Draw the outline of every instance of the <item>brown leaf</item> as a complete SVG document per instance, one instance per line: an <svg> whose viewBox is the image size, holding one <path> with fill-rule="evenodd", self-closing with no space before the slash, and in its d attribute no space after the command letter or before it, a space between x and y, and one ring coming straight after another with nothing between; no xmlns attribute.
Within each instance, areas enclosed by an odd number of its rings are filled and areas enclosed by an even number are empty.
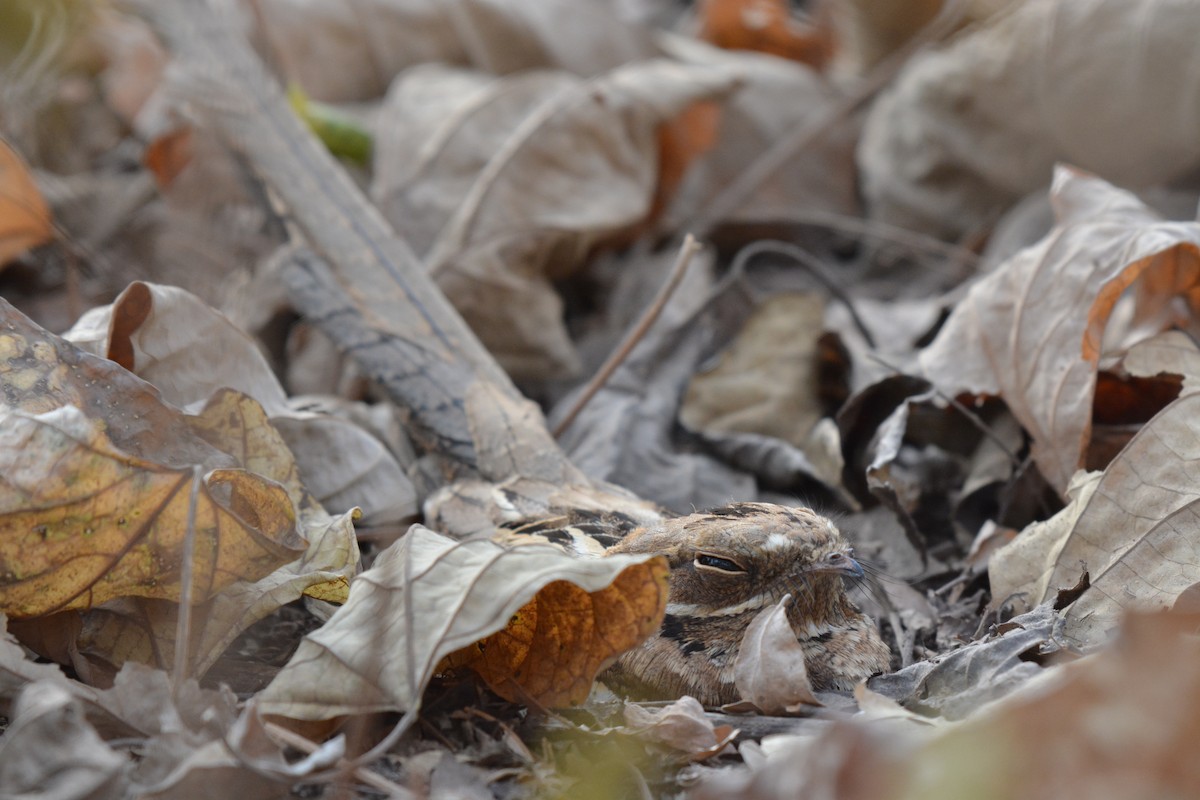
<svg viewBox="0 0 1200 800"><path fill-rule="evenodd" d="M1031 611L1015 617L983 637L952 651L911 665L897 672L873 677L866 684L872 691L898 702L911 711L952 720L963 719L987 703L1006 696L1036 677L1043 670L1028 656L1058 647L1062 636L1063 619L1049 604L1044 604Z"/></svg>
<svg viewBox="0 0 1200 800"><path fill-rule="evenodd" d="M653 48L647 33L626 22L609 4L580 3L575 0L545 0L536 4L467 0L451 7L435 0L399 4L385 0L355 0L331 6L298 0L264 0L257 7L265 27L261 32L289 82L301 84L312 98L329 101L367 100L382 95L394 76L425 63L468 65L496 75L555 67L583 75L598 74L626 62L651 56Z"/></svg>
<svg viewBox="0 0 1200 800"><path fill-rule="evenodd" d="M756 490L753 477L679 443L675 435L679 397L706 349L711 331L701 315L712 293L712 254L700 253L700 259L688 271L660 319L598 393L587 404L559 441L573 463L590 477L626 486L636 486L640 495L663 506L684 513L693 508L718 506L733 497L751 497ZM636 297L646 290L645 276L662 277L674 253L661 253L624 270L628 279L619 296ZM575 402L574 392L558 404L551 415L552 421Z"/></svg>
<svg viewBox="0 0 1200 800"><path fill-rule="evenodd" d="M184 127L163 134L148 144L143 156L143 164L153 174L160 189L164 191L169 188L175 177L187 167L192 158L192 149L191 142L192 132L190 128Z"/></svg>
<svg viewBox="0 0 1200 800"><path fill-rule="evenodd" d="M865 74L902 46L934 18L943 5L943 0L844 0L826 7L831 18L832 36L837 46L835 67L856 74ZM964 3L966 14L977 10L985 3Z"/></svg>
<svg viewBox="0 0 1200 800"><path fill-rule="evenodd" d="M1040 244L1022 251L975 284L919 359L927 377L945 393L999 394L1033 439L1032 455L1045 478L1062 493L1079 464L1089 438L1098 360L1105 349L1121 349L1174 324L1171 302L1180 297L1194 308L1200 287L1200 224L1161 221L1134 197L1098 179L1063 168L1056 175L1052 194L1060 221ZM1128 328L1107 330L1112 311L1124 292L1137 282Z"/></svg>
<svg viewBox="0 0 1200 800"><path fill-rule="evenodd" d="M653 503L641 499L631 492L610 484L569 483L563 484L542 480L514 478L497 484L480 480L466 480L458 481L433 493L424 504L426 521L454 538L463 539L482 534L490 534L499 526L562 514L570 510L579 510L619 514L640 524L651 524L662 520L662 509Z"/></svg>
<svg viewBox="0 0 1200 800"><path fill-rule="evenodd" d="M110 306L89 310L64 337L97 354L105 355L156 386L168 402L189 409L199 408L223 388L238 389L262 405L271 418L270 432L257 418L244 426L244 431L274 440L276 430L287 443L275 443L261 455L295 461L300 473L281 476L240 460L238 464L288 485L294 501L300 506L299 481L329 509L340 513L361 506L375 524L398 521L415 510L415 491L397 461L377 439L358 426L325 414L295 411L256 342L224 316L184 289L135 281ZM215 445L231 453L247 449L238 432Z"/></svg>
<svg viewBox="0 0 1200 800"><path fill-rule="evenodd" d="M697 213L707 213L709 204L777 141L809 126L828 124L829 111L842 95L835 85L805 65L753 53L722 50L691 38L673 37L660 42L670 57L698 66L718 67L736 72L740 88L721 103L720 134L714 146L687 176L685 191L680 192L666 217L668 221L687 230ZM777 223L781 220L805 219L808 214L828 220L828 214L861 214L854 153L862 123L858 117L843 119L783 165L756 191L733 209L724 209L724 221Z"/></svg>
<svg viewBox="0 0 1200 800"><path fill-rule="evenodd" d="M775 605L759 613L746 629L734 666L735 683L742 700L725 709L736 712L750 710L769 715L785 715L811 711L812 707L823 705L815 696L808 678L803 650L787 617L787 607L793 600L789 594Z"/></svg>
<svg viewBox="0 0 1200 800"><path fill-rule="evenodd" d="M257 344L227 318L187 291L177 287L134 281L110 305L91 309L63 337L98 356L107 358L156 387L167 401L183 408L199 407L219 388L235 389L256 399L271 415L287 411L286 395Z"/></svg>
<svg viewBox="0 0 1200 800"><path fill-rule="evenodd" d="M594 244L630 230L648 217L658 185L658 129L699 101L721 98L735 87L735 72L726 68L681 64L661 59L628 64L589 82L564 73L529 73L503 79L430 66L406 73L392 89L385 107L377 149L378 173L373 191L388 217L422 249L427 245L426 263L445 293L506 369L516 377L542 380L579 371L579 360L562 321L562 303L551 282L577 270Z"/></svg>
<svg viewBox="0 0 1200 800"><path fill-rule="evenodd" d="M1195 392L1200 386L1200 348L1188 334L1178 330L1169 330L1133 345L1122 359L1122 368L1131 375L1148 378L1166 376L1177 376L1182 379L1181 393Z"/></svg>
<svg viewBox="0 0 1200 800"><path fill-rule="evenodd" d="M145 21L128 14L122 14L108 8L98 9L95 22L88 33L105 58L106 64L98 77L108 106L121 117L125 124L137 129L140 112L162 84L162 77L169 57Z"/></svg>
<svg viewBox="0 0 1200 800"><path fill-rule="evenodd" d="M336 739L312 757L288 764L280 746L269 740L253 703L239 717L236 698L226 686L218 690L201 689L193 679L174 687L166 672L128 663L116 677L113 687L101 691L68 679L54 666L32 664L17 645L0 633L0 698L16 696L16 687L6 684L8 675L21 675L28 683L21 696L15 718L0 742L0 792L4 797L33 796L15 793L18 787L41 789L38 797L82 798L78 784L72 793L55 793L72 785L64 779L69 775L81 782L107 760L97 757L107 748L95 733L108 738L138 737L138 758L132 762L123 753L112 761L121 786L132 784L138 797L187 798L208 795L214 786L236 786L242 797L278 797L280 778L298 779L317 769L327 767L343 754ZM63 711L49 720L43 716L55 710ZM99 791L86 797L110 797ZM50 720L49 729L39 728ZM99 770L98 779L109 771ZM129 796L128 790L114 796Z"/></svg>
<svg viewBox="0 0 1200 800"><path fill-rule="evenodd" d="M233 467L234 460L194 435L182 413L162 402L158 390L109 360L93 356L39 327L0 297L0 318L4 332L0 334L0 387L4 392L0 405L35 415L67 406L79 408L89 419L102 424L105 436L119 449L131 456L156 462L168 468L182 469L199 463L207 468Z"/></svg>
<svg viewBox="0 0 1200 800"><path fill-rule="evenodd" d="M747 432L773 436L803 448L813 427L822 416L820 399L817 394L816 354L817 342L823 333L824 303L818 294L788 292L774 295L757 309L711 369L696 374L690 380L680 413L680 420L690 428L710 432Z"/></svg>
<svg viewBox="0 0 1200 800"><path fill-rule="evenodd" d="M235 392L220 393L199 417L187 417L161 402L155 389L109 361L91 356L38 329L12 309L8 310L9 335L0 337L0 378L7 402L39 409L75 404L98 416L115 445L159 466L159 482L184 469L190 482L190 464L247 468L266 477L234 471L235 499L246 493L240 487L263 484L277 511L238 502L237 511L253 521L255 514L285 513L299 522L309 545L304 549L294 532L283 539L284 549L269 565L245 564L244 571L222 575L217 597L195 608L189 664L202 673L246 626L305 592L330 599L342 598L359 559L350 516L329 517L303 488L293 457L256 402ZM285 397L249 339L186 292L135 284L116 307L120 324L110 325L111 309L88 315L75 332L93 348L109 350L109 327L117 329L118 348L132 364L149 370L166 383L179 402L199 402L211 392L215 375L254 389L282 404ZM166 666L173 662L177 607L173 602L128 599L88 613L67 647L111 665L136 660ZM165 320L172 315L182 324L221 343L221 350L199 349L209 354L209 362L187 355ZM125 463L136 456L121 455L111 468L134 469ZM114 508L111 519L119 521L121 508ZM186 513L187 491L181 498Z"/></svg>
<svg viewBox="0 0 1200 800"><path fill-rule="evenodd" d="M306 637L293 659L260 695L264 712L300 719L326 719L350 713L417 708L425 686L445 656L472 647L512 625L511 631L492 640L504 653L501 660L486 666L499 684L506 663L512 665L516 696L531 695L535 701L562 703L586 693L593 677L579 671L596 669L656 631L666 604L666 565L661 558L615 556L590 559L576 558L553 546L529 545L507 548L489 540L477 539L457 543L416 524L405 537L380 554L373 567L353 581L349 600L322 628ZM558 585L544 596L542 590L566 582L589 594L607 590L608 607ZM520 672L523 656L544 659ZM532 618L530 602L536 598L537 620ZM559 645L584 650L585 654L558 649ZM618 639L607 643L601 636L607 632ZM565 596L570 608L555 606ZM480 656L492 657L486 644Z"/></svg>
<svg viewBox="0 0 1200 800"><path fill-rule="evenodd" d="M53 238L53 225L49 209L37 187L28 167L14 149L5 140L0 140L0 269L17 256L31 248L49 241Z"/></svg>
<svg viewBox="0 0 1200 800"><path fill-rule="evenodd" d="M498 694L516 702L531 698L544 705L553 707L577 704L588 697L594 677L621 653L636 646L658 630L662 616L661 598L665 596L667 569L665 563L653 563L645 569L626 569L607 587L591 593L566 580L549 583L511 617L506 628L446 658L446 665L471 667Z"/></svg>
<svg viewBox="0 0 1200 800"><path fill-rule="evenodd" d="M1200 417L1200 395L1187 395L1174 402L1143 427L1100 476L1080 476L1072 503L1052 519L1029 527L1011 544L992 555L989 572L996 598L1023 594L1030 605L1053 597L1058 590L1076 585L1083 564L1091 576L1091 586L1067 609L1068 635L1084 644L1102 641L1115 626L1122 611L1170 608L1180 593L1200 579L1200 489L1190 475L1200 455L1197 421Z"/></svg>
<svg viewBox="0 0 1200 800"><path fill-rule="evenodd" d="M1196 107L1179 103L1179 97L1196 95L1200 56L1192 45L1200 33L1200 20L1189 5L1160 0L1133 5L1119 0L1044 0L1010 3L1011 13L1000 13L941 48L911 60L891 88L870 108L858 153L863 189L874 219L955 239L988 227L999 212L1044 186L1056 163L1070 163L1121 184L1140 187L1169 184L1200 166L1200 145L1193 133L1200 123ZM1155 124L1130 126L1130 120L1156 120ZM907 16L912 3L895 4ZM881 4L868 3L874 15ZM1086 59L1088 70L1077 68Z"/></svg>

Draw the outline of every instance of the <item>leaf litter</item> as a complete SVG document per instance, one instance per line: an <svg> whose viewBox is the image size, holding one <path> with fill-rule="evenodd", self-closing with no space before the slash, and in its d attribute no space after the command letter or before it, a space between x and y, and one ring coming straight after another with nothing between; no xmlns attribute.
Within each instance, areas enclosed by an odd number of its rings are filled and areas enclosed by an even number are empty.
<svg viewBox="0 0 1200 800"><path fill-rule="evenodd" d="M923 3L903 20L859 3L612 3L315 4L263 2L144 5L70 17L25 1L2 13L15 30L42 30L2 66L17 113L0 118L0 607L7 621L0 647L0 794L56 797L182 797L227 790L248 796L1060 797L1192 796L1200 787L1188 746L1196 737L1195 602L1200 556L1191 449L1196 436L1198 225L1186 85L1196 12L1160 1L1134 11L1110 0ZM671 613L665 557L603 555L605 540L671 515L745 499L811 505L836 519L865 573L849 587L893 650L892 668L847 693L813 692L782 605L762 609L729 670L743 702L712 710L685 696L665 703L620 701L602 684L605 666L655 633ZM196 80L197 59L215 57L230 85ZM337 124L353 127L354 159L334 161L339 145ZM496 531L528 523L561 525L551 537ZM608 358L639 320L650 321L618 359ZM312 176L325 191L296 191L285 176ZM700 236L701 251L675 257L686 232ZM293 120L283 88L312 112ZM1028 225L1048 196L1054 220ZM648 298L675 280L655 315Z"/></svg>

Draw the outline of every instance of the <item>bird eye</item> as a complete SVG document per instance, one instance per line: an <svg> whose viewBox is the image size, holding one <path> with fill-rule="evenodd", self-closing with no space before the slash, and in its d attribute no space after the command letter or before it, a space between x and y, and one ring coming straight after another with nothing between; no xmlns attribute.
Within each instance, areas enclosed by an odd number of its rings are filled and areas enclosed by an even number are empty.
<svg viewBox="0 0 1200 800"><path fill-rule="evenodd" d="M740 565L729 559L705 553L701 553L696 556L695 561L695 566L717 569L725 572L740 573L745 571Z"/></svg>

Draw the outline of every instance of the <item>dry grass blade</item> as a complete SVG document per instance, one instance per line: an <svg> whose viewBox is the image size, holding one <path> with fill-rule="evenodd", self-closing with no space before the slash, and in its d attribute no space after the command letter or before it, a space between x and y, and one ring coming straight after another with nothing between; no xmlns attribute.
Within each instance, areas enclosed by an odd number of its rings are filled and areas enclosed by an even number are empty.
<svg viewBox="0 0 1200 800"><path fill-rule="evenodd" d="M202 478L202 469L198 465L193 467L193 476L190 489L186 528L181 569L181 585L176 636L176 645L172 685L177 703L184 682L188 676L189 649L193 606L193 576L195 556L196 522L196 514Z"/></svg>
<svg viewBox="0 0 1200 800"><path fill-rule="evenodd" d="M858 312L854 303L833 274L821 261L800 247L786 242L773 240L761 240L745 247L739 251L730 270L730 274L739 275L744 273L747 264L759 255L765 253L772 253L782 255L792 259L819 282L846 307L853 323L871 349L877 347L873 336Z"/></svg>
<svg viewBox="0 0 1200 800"><path fill-rule="evenodd" d="M376 773L371 772L361 766L353 766L351 773L356 779L367 785L384 793L389 797L404 800L417 797L412 792ZM265 722L265 728L272 737L284 744L308 755L317 752L320 748L316 743L275 723ZM346 768L350 762L340 762L339 767Z"/></svg>
<svg viewBox="0 0 1200 800"><path fill-rule="evenodd" d="M587 404L603 387L657 320L675 290L682 281L693 258L700 249L700 243L689 233L685 239L671 271L653 301L587 385L574 404L556 425L552 433L555 438L560 437L570 426Z"/></svg>

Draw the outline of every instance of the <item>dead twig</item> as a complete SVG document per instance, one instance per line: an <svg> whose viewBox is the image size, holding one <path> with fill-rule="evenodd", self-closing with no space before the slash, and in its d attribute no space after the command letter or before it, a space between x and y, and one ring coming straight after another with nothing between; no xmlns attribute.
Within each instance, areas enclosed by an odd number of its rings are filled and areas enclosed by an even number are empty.
<svg viewBox="0 0 1200 800"><path fill-rule="evenodd" d="M330 154L292 112L278 86L240 34L210 3L187 0L132 0L164 40L179 65L176 94L197 123L213 130L248 166L280 203L303 237L284 275L293 303L363 367L410 416L410 429L424 449L441 457L448 477L479 472L476 441L547 437L543 419L536 414L480 420L469 419L467 397L471 391L527 402L432 281L406 242L397 235ZM521 472L555 479L568 470L568 461L552 449L515 466ZM510 475L483 475L494 480Z"/></svg>
<svg viewBox="0 0 1200 800"><path fill-rule="evenodd" d="M833 274L820 260L799 246L786 242L775 240L761 240L742 248L736 255L730 270L731 274L741 274L749 262L761 254L770 253L781 255L793 260L825 287L830 293L846 307L853 323L870 348L876 348L876 343L872 334L858 313L854 303Z"/></svg>
<svg viewBox="0 0 1200 800"><path fill-rule="evenodd" d="M194 465L190 489L188 510L181 569L181 586L177 621L172 680L172 691L175 701L179 702L181 690L188 675L189 647L191 631L196 529L196 516L202 477L202 468L198 465Z"/></svg>
<svg viewBox="0 0 1200 800"><path fill-rule="evenodd" d="M410 790L362 767L358 766L353 768L351 775L364 784L385 793L388 797L408 799L417 797ZM281 743L309 755L320 749L319 745L302 736L275 723L265 721L264 726L268 734Z"/></svg>
<svg viewBox="0 0 1200 800"><path fill-rule="evenodd" d="M925 253L950 260L949 266L933 261L930 266L944 270L957 281L967 277L967 268L973 268L981 259L977 253L961 244L943 241L927 234L893 225L877 220L870 220L817 208L797 208L782 211L778 217L781 221L829 229L900 247L914 253ZM953 269L960 266L964 269Z"/></svg>
<svg viewBox="0 0 1200 800"><path fill-rule="evenodd" d="M571 407L553 429L552 434L556 439L567 430L585 406L607 382L657 320L668 301L682 280L694 256L700 249L700 245L693 235L687 234L667 279L652 302L590 381Z"/></svg>

